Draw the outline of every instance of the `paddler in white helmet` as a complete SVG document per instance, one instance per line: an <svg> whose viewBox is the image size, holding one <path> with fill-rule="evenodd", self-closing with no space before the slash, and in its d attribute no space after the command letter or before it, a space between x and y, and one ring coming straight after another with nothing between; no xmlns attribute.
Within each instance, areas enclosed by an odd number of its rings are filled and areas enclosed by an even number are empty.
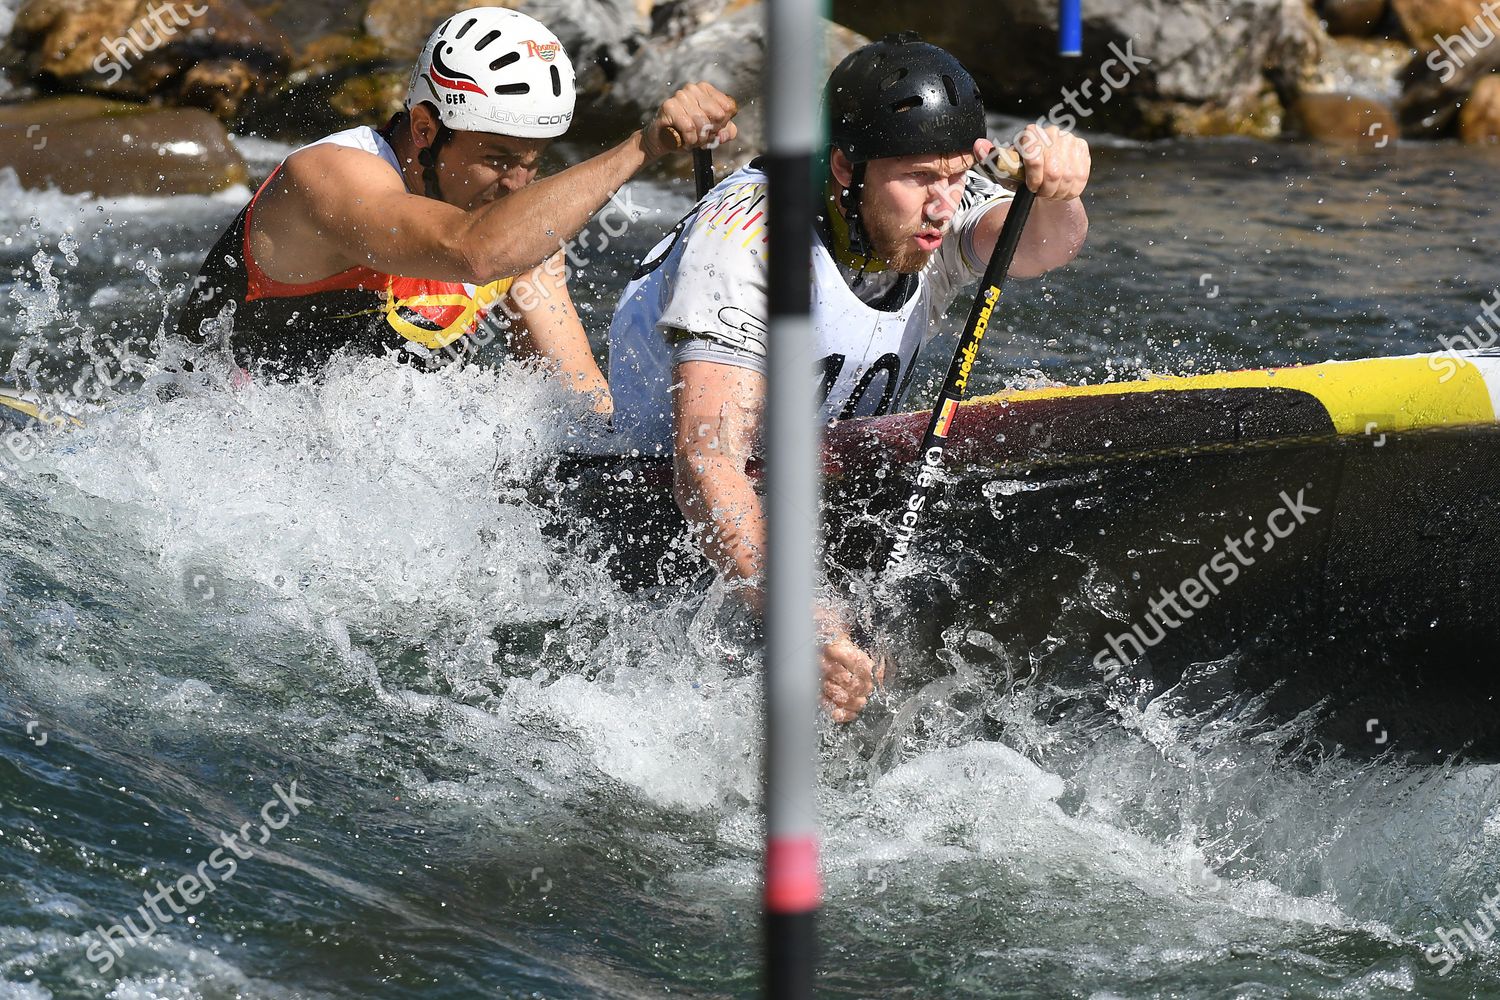
<svg viewBox="0 0 1500 1000"><path fill-rule="evenodd" d="M829 163L820 194L826 209L812 240L812 330L825 421L893 412L910 382L919 352L963 287L982 276L1009 210L1011 193L975 169L993 154L978 85L955 56L906 32L865 46L846 57L830 76L825 95L830 124ZM619 302L610 331L610 376L620 448L674 456L674 492L684 515L698 528L704 551L725 578L739 583L753 609L764 602L759 583L765 549L764 507L746 467L760 440L767 368L767 178L757 161L721 182L647 257ZM1081 198L1092 170L1089 146L1080 137L1031 125L1018 143L1037 201L1010 274L1030 278L1071 262L1085 241L1088 220ZM874 665L835 610L821 615L823 696L835 721L851 721L863 710L875 684Z"/></svg>
<svg viewBox="0 0 1500 1000"><path fill-rule="evenodd" d="M597 409L609 410L609 395L567 289L563 247L629 178L647 164L680 148L707 146L735 135L736 102L706 83L689 84L667 99L645 125L610 150L551 176L537 179L542 154L574 120L575 72L557 36L526 14L499 7L476 7L445 19L426 43L411 78L404 109L382 130L359 126L294 151L270 176L207 256L178 326L184 337L214 339L251 373L297 377L313 372L337 351L392 353L430 366L469 352L482 310L502 307L511 320L511 341L521 355L550 360L573 388L594 395Z"/></svg>

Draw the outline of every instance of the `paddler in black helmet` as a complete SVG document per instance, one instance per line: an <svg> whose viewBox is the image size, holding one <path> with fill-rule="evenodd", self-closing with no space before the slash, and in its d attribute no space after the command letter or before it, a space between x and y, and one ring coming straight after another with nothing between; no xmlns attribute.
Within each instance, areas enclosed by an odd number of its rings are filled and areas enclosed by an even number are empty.
<svg viewBox="0 0 1500 1000"><path fill-rule="evenodd" d="M705 146L734 135L735 101L705 83L685 85L623 143L585 162L537 181L539 160L551 142L568 131L575 111L574 70L560 40L540 22L520 12L496 6L467 9L444 20L428 40L410 79L405 108L382 130L361 127L338 133L295 152L273 173L210 252L179 321L180 334L225 345L239 365L260 373L297 376L317 370L334 352L387 353L426 365L442 364L469 351L482 311L503 308L520 354L542 357L560 368L571 387L597 395L598 408L608 410L608 393L567 290L563 247L640 167L682 146Z"/></svg>
<svg viewBox="0 0 1500 1000"><path fill-rule="evenodd" d="M918 352L962 287L980 278L1008 213L1011 193L976 169L996 152L985 132L984 109L976 82L954 55L903 33L866 46L844 58L828 80L826 95L831 129L825 212L813 238L813 331L823 391L822 417L827 421L892 412L911 378ZM700 531L704 551L727 578L743 582L748 601L758 611L766 535L762 503L745 468L759 438L766 383L766 175L755 161L718 184L673 233L650 253L619 303L610 332L610 383L615 402L615 425L625 447L674 456L674 488L682 512ZM1088 227L1081 196L1091 175L1088 143L1059 129L1030 126L1018 143L1029 185L1039 196L1010 274L1030 278L1069 263L1083 246ZM862 710L874 687L873 665L837 613L823 613L823 697L835 720L850 721Z"/></svg>

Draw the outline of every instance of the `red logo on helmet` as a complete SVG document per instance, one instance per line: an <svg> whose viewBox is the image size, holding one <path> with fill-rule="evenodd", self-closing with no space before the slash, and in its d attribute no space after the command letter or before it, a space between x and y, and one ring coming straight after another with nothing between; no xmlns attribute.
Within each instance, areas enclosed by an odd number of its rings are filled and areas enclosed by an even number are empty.
<svg viewBox="0 0 1500 1000"><path fill-rule="evenodd" d="M434 49L432 60L432 67L428 75L435 86L440 86L451 90L471 92L482 95L486 93L473 78L448 67L442 58L445 45L441 44Z"/></svg>
<svg viewBox="0 0 1500 1000"><path fill-rule="evenodd" d="M530 55L549 63L553 61L561 50L561 44L556 41L541 43L528 39L525 44Z"/></svg>

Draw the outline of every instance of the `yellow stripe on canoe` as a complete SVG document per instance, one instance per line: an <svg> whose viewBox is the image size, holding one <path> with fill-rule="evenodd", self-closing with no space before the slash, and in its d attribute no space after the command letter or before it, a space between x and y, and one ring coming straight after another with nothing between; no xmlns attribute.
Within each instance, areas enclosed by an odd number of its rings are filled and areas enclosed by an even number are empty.
<svg viewBox="0 0 1500 1000"><path fill-rule="evenodd" d="M1266 388L1297 389L1316 398L1325 407L1339 434L1363 433L1371 421L1377 421L1381 431L1400 431L1494 423L1497 417L1490 387L1480 366L1448 355L1420 355L1187 376L1157 377L1131 382L1007 391L971 400L964 405L1051 399L1091 397L1167 391Z"/></svg>
<svg viewBox="0 0 1500 1000"><path fill-rule="evenodd" d="M82 421L74 417L52 413L44 416L37 403L26 396L6 390L0 389L0 405L16 411L34 420L54 426L64 426L70 424L77 427L84 426Z"/></svg>

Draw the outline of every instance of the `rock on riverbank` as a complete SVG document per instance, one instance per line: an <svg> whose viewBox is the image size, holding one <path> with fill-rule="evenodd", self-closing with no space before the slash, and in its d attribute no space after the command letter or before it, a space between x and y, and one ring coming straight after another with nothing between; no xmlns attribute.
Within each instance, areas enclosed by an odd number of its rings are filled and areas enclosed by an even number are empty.
<svg viewBox="0 0 1500 1000"><path fill-rule="evenodd" d="M910 29L952 49L972 68L996 110L1143 137L1238 134L1384 146L1394 135L1492 141L1500 50L1500 0L1086 0L1084 58L1064 61L1055 55L1056 0L994 0L979 17L970 0L895 5L881 0L836 0L828 55L835 60L870 36ZM299 141L357 123L381 125L399 108L412 61L428 31L471 0L305 0L293 5L280 0L23 0L0 55L11 98L68 93L161 108L197 108L233 129ZM761 144L757 98L766 58L760 0L504 0L555 29L579 68L580 108L573 138L589 144L617 138L682 81L706 78L742 99L744 140L725 158L744 157ZM50 141L84 144L128 124L114 111L88 120L74 108ZM168 130L184 130L182 141L219 149L225 139L206 140L203 115L152 118L158 148L169 148ZM179 175L148 173L89 181L136 190ZM229 177L234 168L220 161L209 173Z"/></svg>

